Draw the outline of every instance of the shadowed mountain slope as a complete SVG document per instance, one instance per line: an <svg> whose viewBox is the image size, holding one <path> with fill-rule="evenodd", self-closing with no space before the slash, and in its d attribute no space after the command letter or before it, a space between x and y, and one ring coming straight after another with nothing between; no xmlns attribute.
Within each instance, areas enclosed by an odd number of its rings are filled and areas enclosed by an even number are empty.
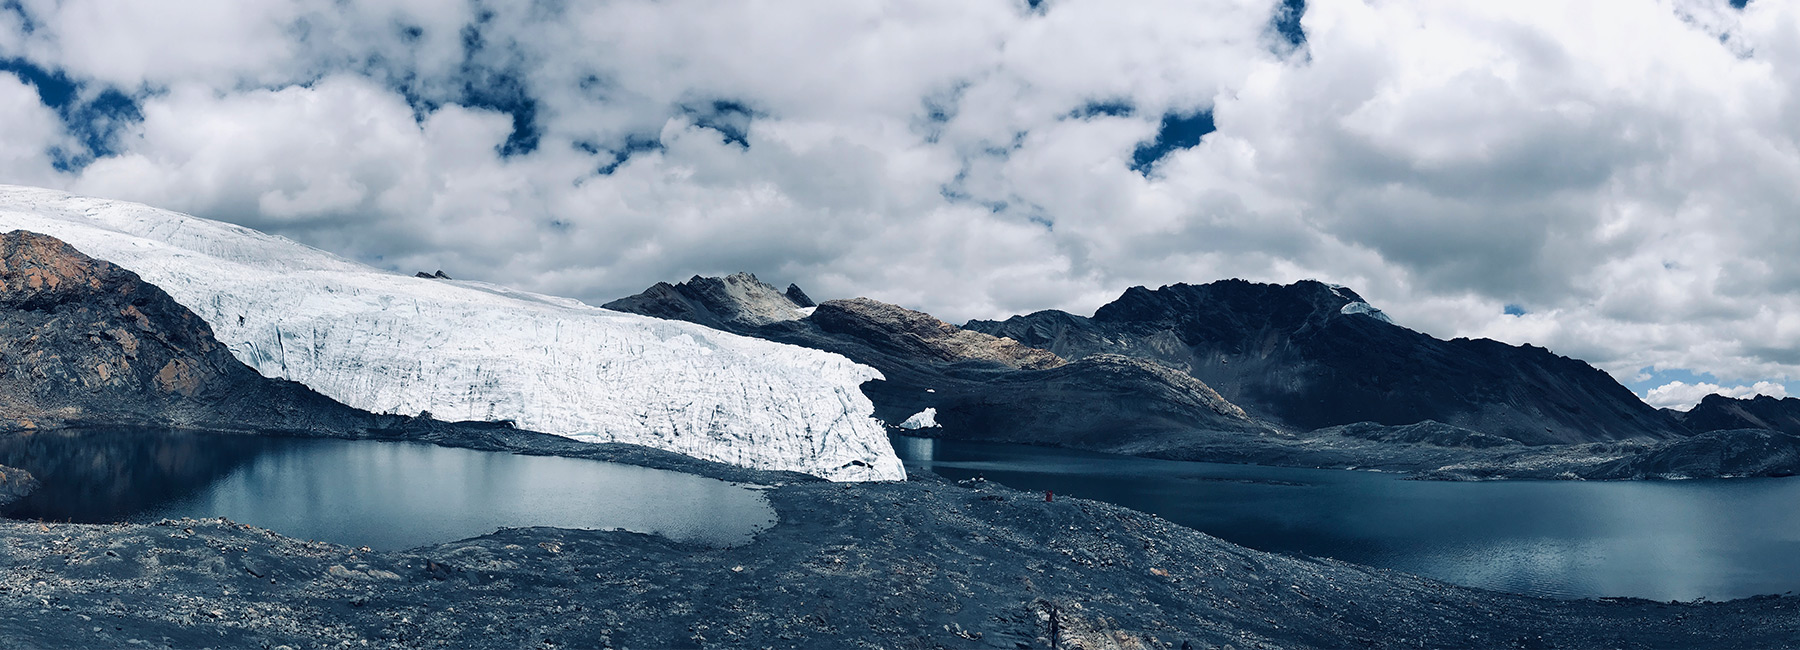
<svg viewBox="0 0 1800 650"><path fill-rule="evenodd" d="M1697 406L1687 412L1665 411L1695 432L1705 432L1736 429L1765 429L1800 435L1800 398L1777 398L1761 395L1752 398L1736 399L1717 394L1707 395Z"/></svg>
<svg viewBox="0 0 1800 650"><path fill-rule="evenodd" d="M1531 444L1574 443L1634 438L1665 439L1686 435L1686 429L1672 418L1647 405L1605 373L1585 363L1532 346L1514 346L1486 339L1441 340L1397 325L1349 289L1312 281L1278 285L1229 280L1200 285L1175 284L1152 290L1136 286L1089 318L1049 310L1002 321L970 321L965 328L1005 337L1073 359L1104 353L1152 359L1187 372L1254 414L1301 430L1364 422L1406 426L1430 420Z"/></svg>
<svg viewBox="0 0 1800 650"><path fill-rule="evenodd" d="M837 353L880 370L886 378L862 385L875 405L877 418L900 424L926 409L934 409L937 427L918 434L1061 445L1102 450L1150 450L1175 447L1212 434L1260 436L1275 433L1202 383L1151 361L1104 355L1072 364L1052 353L1014 341L956 327L924 313L865 298L826 301L810 308L799 303L811 301L795 286L783 293L745 273L721 278L696 277L676 285L661 283L642 293L603 305L609 309L702 323L731 332Z"/></svg>

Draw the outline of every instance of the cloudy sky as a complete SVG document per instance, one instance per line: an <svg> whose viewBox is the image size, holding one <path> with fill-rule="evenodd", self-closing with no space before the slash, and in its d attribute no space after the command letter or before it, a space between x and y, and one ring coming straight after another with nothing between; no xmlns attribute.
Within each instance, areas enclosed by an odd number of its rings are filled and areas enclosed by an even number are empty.
<svg viewBox="0 0 1800 650"><path fill-rule="evenodd" d="M390 269L434 270L602 303L662 280L746 270L823 298L866 295L962 321L1058 307L1086 314L1127 288L1234 277L1281 282L1315 278L1352 286L1403 324L1440 336L1482 336L1543 346L1599 364L1656 405L1687 405L1709 392L1784 395L1800 364L1800 3L1765 0L1310 0L783 0L187 0L0 0L0 181L138 201L269 231Z"/></svg>

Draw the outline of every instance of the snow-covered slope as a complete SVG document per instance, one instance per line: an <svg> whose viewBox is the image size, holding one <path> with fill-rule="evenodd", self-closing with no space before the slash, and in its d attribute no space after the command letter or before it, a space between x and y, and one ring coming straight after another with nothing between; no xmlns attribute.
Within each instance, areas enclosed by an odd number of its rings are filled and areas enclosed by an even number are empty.
<svg viewBox="0 0 1800 650"><path fill-rule="evenodd" d="M86 253L135 272L205 319L236 357L266 376L292 379L351 406L382 413L430 413L439 419L510 420L521 428L594 441L629 442L755 468L796 470L836 480L903 479L904 472L859 385L880 373L834 354L733 335L696 325L609 311L566 299L521 292L483 283L417 278L385 272L255 230L124 202L77 197L56 191L0 185L0 231L23 229L58 237Z"/></svg>

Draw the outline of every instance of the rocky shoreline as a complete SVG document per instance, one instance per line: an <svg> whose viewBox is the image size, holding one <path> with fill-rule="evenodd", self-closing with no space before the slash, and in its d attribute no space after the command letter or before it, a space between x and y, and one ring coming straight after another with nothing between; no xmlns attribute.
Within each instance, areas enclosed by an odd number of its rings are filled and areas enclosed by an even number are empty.
<svg viewBox="0 0 1800 650"><path fill-rule="evenodd" d="M781 521L744 546L710 549L637 533L540 528L504 530L474 539L389 553L293 539L220 520L164 521L154 525L84 525L3 521L0 533L0 647L493 647L740 648L744 647L1049 648L1052 631L1061 648L1609 648L1768 647L1800 643L1800 597L1764 597L1720 603L1663 603L1626 599L1558 601L1463 588L1416 576L1329 560L1289 557L1245 549L1142 513L1103 503L1023 492L979 480L955 484L925 473L903 482L836 484L797 474L746 470L630 445L593 445L522 432L488 431L476 436L449 427L435 436L440 444L617 461L763 485Z"/></svg>

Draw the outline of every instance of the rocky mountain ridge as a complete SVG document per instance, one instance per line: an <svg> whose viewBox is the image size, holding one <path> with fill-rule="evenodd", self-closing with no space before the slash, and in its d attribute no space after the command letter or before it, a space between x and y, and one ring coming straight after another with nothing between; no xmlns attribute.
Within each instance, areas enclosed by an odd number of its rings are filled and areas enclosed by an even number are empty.
<svg viewBox="0 0 1800 650"><path fill-rule="evenodd" d="M1000 321L970 321L965 328L1014 339L1072 360L1104 352L1154 359L1193 375L1252 413L1302 431L1363 422L1400 426L1431 420L1529 444L1561 444L1637 438L1659 440L1687 435L1686 427L1645 404L1611 377L1585 363L1532 346L1514 346L1486 339L1442 340L1396 325L1350 289L1312 281L1278 285L1226 280L1200 285L1174 284L1154 290L1135 286L1088 318L1058 311L1044 311Z"/></svg>
<svg viewBox="0 0 1800 650"><path fill-rule="evenodd" d="M1665 412L1695 432L1741 429L1762 429L1800 435L1800 398L1789 397L1781 398L1759 395L1749 398L1733 398L1717 394L1705 396L1694 408L1685 412L1669 410Z"/></svg>
<svg viewBox="0 0 1800 650"><path fill-rule="evenodd" d="M959 328L926 314L870 299L827 300L808 310L787 296L803 293L794 285L783 293L747 273L719 278L696 277L676 285L661 283L642 293L605 304L606 308L704 323L736 333L838 353L882 371L883 379L866 383L862 389L876 405L876 415L889 423L907 422L926 409L934 409L935 427L915 430L913 434L1073 446L1098 450L1157 449L1183 445L1196 437L1281 435L1276 429L1254 419L1201 382L1151 361L1107 354L1072 364L1048 351L1019 344L1013 340Z"/></svg>

